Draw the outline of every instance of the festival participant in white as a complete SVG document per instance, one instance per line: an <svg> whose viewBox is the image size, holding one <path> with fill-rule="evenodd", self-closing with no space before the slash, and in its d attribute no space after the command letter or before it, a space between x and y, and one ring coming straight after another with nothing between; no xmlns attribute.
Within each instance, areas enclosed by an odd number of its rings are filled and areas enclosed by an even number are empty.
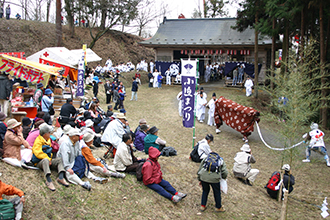
<svg viewBox="0 0 330 220"><path fill-rule="evenodd" d="M152 74L154 70L154 64L152 59L149 64L150 66L150 70Z"/></svg>
<svg viewBox="0 0 330 220"><path fill-rule="evenodd" d="M171 73L169 67L168 69L165 73L166 77L166 83L167 85L171 85Z"/></svg>
<svg viewBox="0 0 330 220"><path fill-rule="evenodd" d="M305 143L309 141L309 144L306 149L306 159L305 159L301 162L310 162L310 158L311 150L321 153L324 157L327 163L327 166L330 167L330 160L323 140L324 134L324 132L319 129L318 128L318 124L316 123L312 123L310 127L313 130L303 136L304 139L305 137Z"/></svg>
<svg viewBox="0 0 330 220"><path fill-rule="evenodd" d="M159 73L157 69L156 68L154 73L153 71L153 80L154 78L153 82L153 86L154 88L158 88L158 75Z"/></svg>
<svg viewBox="0 0 330 220"><path fill-rule="evenodd" d="M177 100L179 101L178 106L179 116L182 117L182 91L180 91L177 96Z"/></svg>
<svg viewBox="0 0 330 220"><path fill-rule="evenodd" d="M199 96L197 97L196 114L197 120L202 123L204 122L205 116L205 111L207 102L203 95L203 92L201 91Z"/></svg>
<svg viewBox="0 0 330 220"><path fill-rule="evenodd" d="M252 91L253 83L252 78L251 80L250 76L248 76L246 81L245 82L244 86L246 89L246 96L248 97L252 95Z"/></svg>
<svg viewBox="0 0 330 220"><path fill-rule="evenodd" d="M214 117L215 108L216 94L214 93L213 92L212 99L208 102L207 107L209 108L208 115L208 120L207 124L210 126L215 126L215 122Z"/></svg>

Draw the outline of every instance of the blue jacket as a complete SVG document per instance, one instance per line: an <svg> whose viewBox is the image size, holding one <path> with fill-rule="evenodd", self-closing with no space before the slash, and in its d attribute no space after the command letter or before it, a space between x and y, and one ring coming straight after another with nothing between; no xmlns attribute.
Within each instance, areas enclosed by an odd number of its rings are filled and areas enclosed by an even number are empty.
<svg viewBox="0 0 330 220"><path fill-rule="evenodd" d="M136 92L138 91L138 85L136 81L134 80L132 84L132 88L131 91Z"/></svg>

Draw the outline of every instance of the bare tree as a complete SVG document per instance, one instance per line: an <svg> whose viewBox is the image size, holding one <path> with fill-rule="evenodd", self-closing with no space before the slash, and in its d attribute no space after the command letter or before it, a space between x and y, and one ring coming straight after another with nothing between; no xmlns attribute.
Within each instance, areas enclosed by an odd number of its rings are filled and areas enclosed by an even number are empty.
<svg viewBox="0 0 330 220"><path fill-rule="evenodd" d="M154 0L146 0L142 2L141 2L139 6L139 12L137 16L135 21L137 22L138 28L138 36L142 37L142 32L146 25L157 18L161 16L161 13L154 9L156 8ZM166 9L163 8L164 12Z"/></svg>
<svg viewBox="0 0 330 220"><path fill-rule="evenodd" d="M46 22L49 22L50 10L51 2L52 4L53 0L47 0L47 7L46 18Z"/></svg>

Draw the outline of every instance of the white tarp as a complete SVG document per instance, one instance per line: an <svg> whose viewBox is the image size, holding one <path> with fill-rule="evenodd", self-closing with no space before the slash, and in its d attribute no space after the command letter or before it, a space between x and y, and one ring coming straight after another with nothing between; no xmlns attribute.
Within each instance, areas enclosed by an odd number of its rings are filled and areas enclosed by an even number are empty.
<svg viewBox="0 0 330 220"><path fill-rule="evenodd" d="M82 53L82 49L75 50L71 50L71 51L64 47L49 47L43 49L36 53L26 58L26 59L31 61L38 62L40 57L44 57L57 61L61 63L66 64L73 66L77 66ZM99 56L90 49L88 48L86 52L86 56L87 62L96 62L102 60Z"/></svg>
<svg viewBox="0 0 330 220"><path fill-rule="evenodd" d="M100 57L93 51L89 48L87 48L86 53L86 57L87 63L92 62L97 62L102 60L102 58ZM81 57L81 55L83 51L83 49L74 49L76 50L72 50L70 51L78 57Z"/></svg>

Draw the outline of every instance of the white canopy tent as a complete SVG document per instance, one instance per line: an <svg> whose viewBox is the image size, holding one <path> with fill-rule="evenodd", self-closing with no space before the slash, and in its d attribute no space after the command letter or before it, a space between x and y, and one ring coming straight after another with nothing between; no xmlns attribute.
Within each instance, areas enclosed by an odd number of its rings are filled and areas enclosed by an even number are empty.
<svg viewBox="0 0 330 220"><path fill-rule="evenodd" d="M39 57L44 57L57 61L61 63L66 64L73 66L77 66L82 55L83 50L82 49L72 50L71 51L64 47L49 47L43 49L36 53L35 53L25 59L36 62L39 62ZM100 61L103 59L102 58L98 56L95 52L88 48L86 52L86 58L87 62L95 62Z"/></svg>

